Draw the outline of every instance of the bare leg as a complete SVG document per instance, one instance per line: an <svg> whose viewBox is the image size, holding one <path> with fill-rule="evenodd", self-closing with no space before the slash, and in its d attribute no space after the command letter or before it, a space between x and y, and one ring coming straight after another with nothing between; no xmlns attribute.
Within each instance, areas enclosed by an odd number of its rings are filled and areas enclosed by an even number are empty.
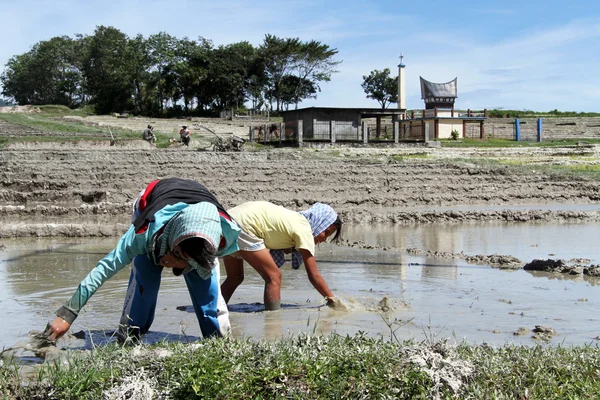
<svg viewBox="0 0 600 400"><path fill-rule="evenodd" d="M280 308L281 298L281 287L282 275L280 270L275 263L268 249L263 249L258 251L239 251L240 256L251 265L261 276L265 282L264 298L265 310L277 310Z"/></svg>
<svg viewBox="0 0 600 400"><path fill-rule="evenodd" d="M221 286L221 293L226 303L228 303L234 292L239 285L243 282L244 278L243 264L243 260L228 256L223 258L223 259L226 272L227 276Z"/></svg>

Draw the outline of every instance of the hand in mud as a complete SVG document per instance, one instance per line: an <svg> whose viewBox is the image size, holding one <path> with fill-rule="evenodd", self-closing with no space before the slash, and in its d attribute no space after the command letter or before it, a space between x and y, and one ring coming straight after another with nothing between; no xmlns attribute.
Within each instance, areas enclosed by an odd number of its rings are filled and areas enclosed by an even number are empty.
<svg viewBox="0 0 600 400"><path fill-rule="evenodd" d="M326 297L326 305L331 308L337 311L347 311L349 310L347 305L342 301L338 298L334 297Z"/></svg>
<svg viewBox="0 0 600 400"><path fill-rule="evenodd" d="M49 323L44 333L50 341L55 341L64 335L70 328L71 324L66 321L60 317L56 317L53 321Z"/></svg>

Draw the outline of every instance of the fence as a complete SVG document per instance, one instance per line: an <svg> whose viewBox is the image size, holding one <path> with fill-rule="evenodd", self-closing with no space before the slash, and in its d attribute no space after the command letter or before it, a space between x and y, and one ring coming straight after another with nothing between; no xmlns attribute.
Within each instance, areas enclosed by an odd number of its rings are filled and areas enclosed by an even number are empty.
<svg viewBox="0 0 600 400"><path fill-rule="evenodd" d="M477 139L481 139L481 128L479 124L465 124L463 125L464 129L464 133L463 131L464 138Z"/></svg>
<svg viewBox="0 0 600 400"><path fill-rule="evenodd" d="M487 117L488 113L486 109L482 110L473 110L469 109L465 110L453 109L439 109L436 108L432 109L421 109L411 110L406 112L406 119L412 119L431 118L443 116L444 117Z"/></svg>
<svg viewBox="0 0 600 400"><path fill-rule="evenodd" d="M220 112L220 119L239 120L269 120L269 113L265 111L254 111L250 110L245 113L237 113L232 110L224 110Z"/></svg>
<svg viewBox="0 0 600 400"><path fill-rule="evenodd" d="M300 144L313 141L318 142L326 141L331 143L340 142L381 143L394 143L398 141L425 141L425 121L402 120L397 122L398 133L396 138L394 134L394 125L390 123L375 124L364 121L360 126L351 121L321 121L313 120L312 126L302 133L302 121L291 121L287 123L260 124L249 127L249 137L251 142L267 144Z"/></svg>
<svg viewBox="0 0 600 400"><path fill-rule="evenodd" d="M271 124L265 124L250 126L249 129L249 138L251 142L255 142L267 144L273 144L285 142L296 142L298 137L298 123L273 123Z"/></svg>
<svg viewBox="0 0 600 400"><path fill-rule="evenodd" d="M425 139L424 127L424 123L414 122L410 122L406 123L402 123L400 126L400 139L410 141L421 141Z"/></svg>
<svg viewBox="0 0 600 400"><path fill-rule="evenodd" d="M393 126L391 123L383 123L378 126L377 124L365 124L364 130L366 126L368 141L394 141Z"/></svg>
<svg viewBox="0 0 600 400"><path fill-rule="evenodd" d="M362 139L362 136L358 125L351 121L323 121L313 120L313 128L312 133L307 133L304 138L306 140L325 140L334 142L337 141L358 141Z"/></svg>

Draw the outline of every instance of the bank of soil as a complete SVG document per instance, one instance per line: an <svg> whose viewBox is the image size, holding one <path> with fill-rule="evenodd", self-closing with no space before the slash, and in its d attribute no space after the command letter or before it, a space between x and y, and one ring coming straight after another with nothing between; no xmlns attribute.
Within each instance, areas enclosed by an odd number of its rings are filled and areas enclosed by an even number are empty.
<svg viewBox="0 0 600 400"><path fill-rule="evenodd" d="M492 220L507 221L600 220L600 211L543 210L535 207L547 204L597 204L600 200L600 180L578 176L561 175L513 167L509 163L526 161L538 165L573 164L597 164L600 159L596 146L588 145L561 148L451 149L408 146L389 148L366 148L274 149L257 151L249 146L241 153L205 151L199 146L158 149L141 140L112 141L106 138L97 140L14 143L0 151L0 213L4 222L0 227L0 237L41 236L117 236L127 228L132 201L146 184L158 178L177 177L198 180L212 190L227 208L251 200L266 200L294 209L302 209L318 201L331 204L348 223L416 223L486 221ZM196 132L192 129L192 144L205 140L207 132L245 136L251 123L207 119L185 120L157 120L100 116L80 118L84 123L140 131L149 123L156 125L156 130L175 134L180 125L198 126ZM32 128L0 122L0 135L25 136L49 134ZM528 210L502 209L509 205L529 205ZM467 207L455 210L451 207L494 205L494 209ZM491 159L504 162L484 162Z"/></svg>

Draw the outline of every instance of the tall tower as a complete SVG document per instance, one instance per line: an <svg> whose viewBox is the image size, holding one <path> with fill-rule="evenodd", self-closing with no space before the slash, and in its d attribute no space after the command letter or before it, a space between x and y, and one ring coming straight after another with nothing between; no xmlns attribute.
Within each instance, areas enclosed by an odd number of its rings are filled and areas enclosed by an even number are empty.
<svg viewBox="0 0 600 400"><path fill-rule="evenodd" d="M406 110L406 106L405 73L405 66L402 61L403 59L403 55L401 52L400 59L400 63L398 66L398 109Z"/></svg>

